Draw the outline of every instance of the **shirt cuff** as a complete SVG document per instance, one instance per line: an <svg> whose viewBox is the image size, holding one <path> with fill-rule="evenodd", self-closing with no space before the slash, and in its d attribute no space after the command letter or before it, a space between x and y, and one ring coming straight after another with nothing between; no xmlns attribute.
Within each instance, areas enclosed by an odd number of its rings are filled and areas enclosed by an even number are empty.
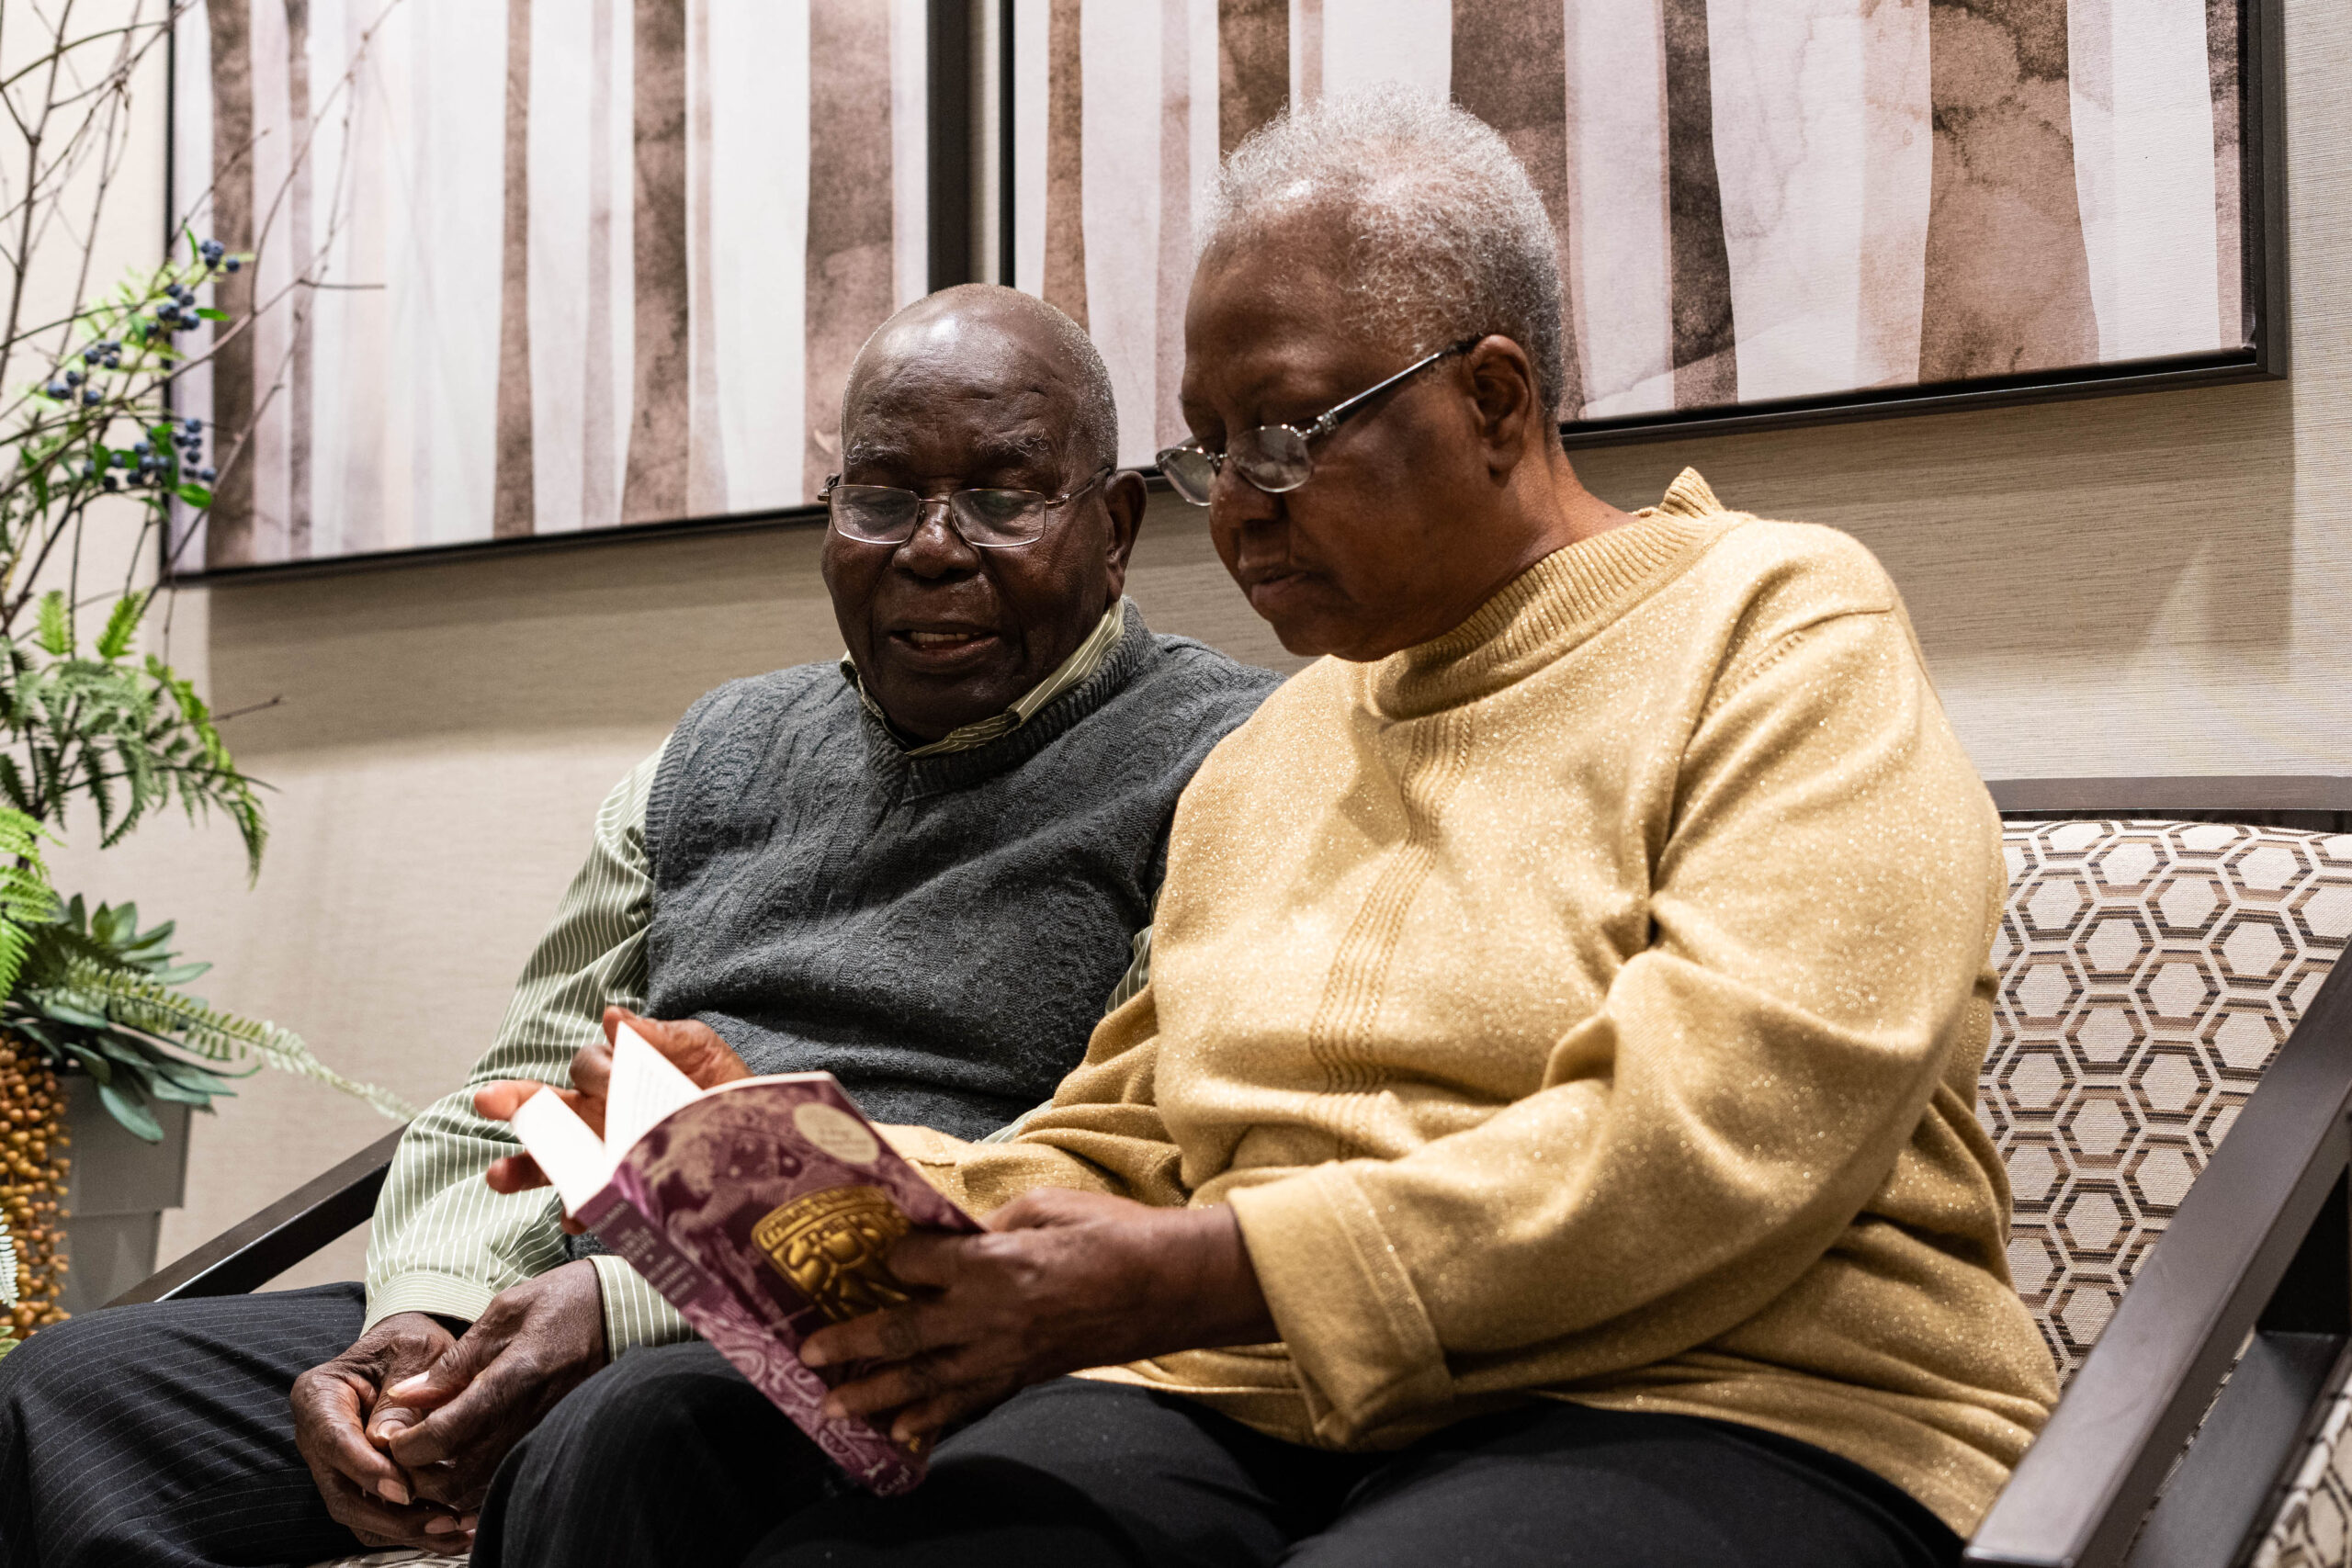
<svg viewBox="0 0 2352 1568"><path fill-rule="evenodd" d="M697 1337L695 1328L624 1259L609 1254L592 1254L589 1260L597 1271L602 1301L608 1360L615 1359L628 1350L686 1341Z"/></svg>
<svg viewBox="0 0 2352 1568"><path fill-rule="evenodd" d="M371 1328L385 1318L403 1313L417 1312L458 1319L469 1324L479 1318L498 1292L483 1282L446 1273L419 1271L396 1276L368 1290L364 1328Z"/></svg>
<svg viewBox="0 0 2352 1568"><path fill-rule="evenodd" d="M1374 1209L1345 1165L1331 1165L1264 1185L1235 1190L1228 1196L1261 1291L1285 1343L1317 1438L1337 1445L1351 1444L1385 1421L1452 1398L1452 1378L1441 1342L1408 1274L1380 1227Z"/></svg>

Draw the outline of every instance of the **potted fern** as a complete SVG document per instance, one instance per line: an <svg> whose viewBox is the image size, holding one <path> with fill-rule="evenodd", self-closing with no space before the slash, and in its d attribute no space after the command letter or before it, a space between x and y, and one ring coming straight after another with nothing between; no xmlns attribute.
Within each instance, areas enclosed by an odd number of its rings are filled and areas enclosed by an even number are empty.
<svg viewBox="0 0 2352 1568"><path fill-rule="evenodd" d="M175 7L120 25L73 27L70 6L34 25L47 34L0 86L17 139L0 147L14 166L0 185L0 1234L14 1233L1 1272L14 1299L0 1310L0 1334L30 1332L80 1303L97 1304L152 1266L159 1210L176 1201L187 1115L232 1092L232 1078L266 1065L317 1077L401 1118L409 1108L327 1067L289 1031L214 1009L186 988L206 967L177 959L169 921L142 927L139 910L58 896L41 852L83 830L110 848L161 809L227 818L257 874L267 834L256 784L238 768L204 699L162 652L142 650L175 508L200 514L218 474L241 459L248 430L217 451L204 422L174 412L173 379L285 303L283 291L233 321L212 303L216 285L253 261L184 229L160 265L135 266L112 288L89 287L102 268L87 170L112 170L140 118L128 111L148 52L162 48ZM63 1270L68 1242L84 1256L76 1278ZM104 1187L110 1201L74 1205Z"/></svg>
<svg viewBox="0 0 2352 1568"><path fill-rule="evenodd" d="M198 288L239 260L189 236L186 254L77 312L76 335L12 406L0 449L15 459L0 476L0 1031L28 1048L33 1072L64 1075L48 1097L63 1104L65 1129L46 1143L85 1145L81 1168L62 1183L55 1169L0 1183L0 1217L15 1218L20 1235L64 1226L96 1264L62 1292L60 1252L36 1260L14 1314L26 1328L78 1305L97 1305L152 1265L161 1210L177 1203L187 1114L231 1092L230 1073L265 1064L307 1075L364 1098L390 1117L411 1113L398 1100L329 1069L288 1030L216 1010L185 989L207 966L177 961L170 922L142 928L135 906L90 908L52 889L40 849L61 839L78 808L110 848L159 808L224 817L243 838L250 874L257 874L267 832L254 782L238 768L203 698L164 658L134 650L158 591L129 581L93 596L79 592L83 548L91 527L136 523L141 554L164 532L172 502L200 510L210 502L200 422L173 418L163 397L180 358L175 334L220 313L194 304ZM92 1182L99 1156L144 1169L145 1180ZM102 1206L87 1200L96 1186L113 1189ZM18 345L0 343L0 367Z"/></svg>
<svg viewBox="0 0 2352 1568"><path fill-rule="evenodd" d="M257 874L267 832L254 782L239 770L201 695L160 656L134 651L158 590L128 582L93 596L79 592L83 548L92 527L137 525L139 554L163 533L172 502L200 510L210 501L200 423L171 416L163 395L180 357L175 334L219 313L193 304L198 287L239 260L190 237L185 255L77 312L76 336L6 412L0 450L14 459L0 475L0 1029L20 1048L31 1090L62 1110L64 1124L35 1140L53 1146L50 1168L0 1174L0 1213L37 1245L13 1319L28 1330L74 1307L99 1304L153 1264L161 1210L176 1205L188 1113L232 1091L230 1075L264 1064L304 1074L360 1096L393 1118L410 1113L397 1099L334 1072L288 1030L216 1010L185 989L207 966L178 962L170 922L142 928L135 906L90 908L52 889L40 852L79 810L110 848L159 808L224 817L243 838L250 874ZM60 1244L71 1234L90 1264L67 1289ZM70 1175L62 1150L79 1139L85 1154ZM126 1168L98 1181L100 1158Z"/></svg>

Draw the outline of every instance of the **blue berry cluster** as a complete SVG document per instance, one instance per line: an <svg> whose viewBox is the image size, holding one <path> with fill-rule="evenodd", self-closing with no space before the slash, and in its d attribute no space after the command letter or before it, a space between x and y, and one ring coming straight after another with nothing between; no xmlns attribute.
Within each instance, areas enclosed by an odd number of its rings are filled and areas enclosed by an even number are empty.
<svg viewBox="0 0 2352 1568"><path fill-rule="evenodd" d="M190 417L172 429L171 443L177 450L177 460L184 470L208 485L217 477L214 467L201 464L204 422L199 418Z"/></svg>
<svg viewBox="0 0 2352 1568"><path fill-rule="evenodd" d="M89 344L79 355L80 366L68 364L43 389L47 396L61 402L72 400L79 389L79 400L85 407L95 407L102 401L101 392L94 386L85 385L89 371L100 369L116 370L120 368L122 345L119 340L105 339Z"/></svg>
<svg viewBox="0 0 2352 1568"><path fill-rule="evenodd" d="M207 239L194 247L202 267L188 282L175 276L162 286L162 297L128 313L119 329L122 335L95 339L56 367L42 390L51 400L86 411L103 410L108 400L96 382L103 373L123 371L127 338L135 372L157 373L157 362L143 357L145 349L158 349L168 365L172 334L202 325L198 286L214 276L237 273L243 265L219 241ZM146 490L158 499L178 489L185 479L212 483L218 471L203 461L205 423L198 418L153 423L129 448L112 448L105 443L106 425L118 417L145 421L154 417L127 388L117 389L129 400L80 429L71 444L81 447L80 479L108 492Z"/></svg>

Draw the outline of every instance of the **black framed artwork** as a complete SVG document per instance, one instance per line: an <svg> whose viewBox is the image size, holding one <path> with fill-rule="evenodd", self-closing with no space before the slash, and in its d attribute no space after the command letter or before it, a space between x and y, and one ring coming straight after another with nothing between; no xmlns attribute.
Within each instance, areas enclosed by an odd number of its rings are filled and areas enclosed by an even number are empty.
<svg viewBox="0 0 2352 1568"><path fill-rule="evenodd" d="M1014 0L1015 279L1084 320L1113 368L1133 461L1183 434L1173 400L1193 226L1219 156L1292 102L1394 80L1450 96L1506 134L1552 209L1572 320L1566 433L1572 446L2006 400L2282 375L2285 360L2278 6L2270 0Z"/></svg>
<svg viewBox="0 0 2352 1568"><path fill-rule="evenodd" d="M929 6L918 0L198 0L180 15L174 39L173 182L198 231L257 259L225 286L232 312L262 306L254 324L175 389L181 410L254 433L205 514L184 513L173 547L183 569L219 572L669 529L684 523L804 514L838 459L838 391L854 354L881 320L930 288Z"/></svg>
<svg viewBox="0 0 2352 1568"><path fill-rule="evenodd" d="M2279 0L199 0L175 35L173 181L201 229L258 255L240 302L274 302L258 327L177 389L184 410L254 431L209 516L182 519L179 576L295 570L810 518L836 451L839 383L864 336L898 306L943 283L997 276L1047 298L1087 325L1111 367L1130 463L1186 434L1175 404L1195 226L1221 156L1290 104L1388 80L1449 95L1506 134L1552 209L1570 310L1566 437L1571 446L2283 375L2287 361Z"/></svg>

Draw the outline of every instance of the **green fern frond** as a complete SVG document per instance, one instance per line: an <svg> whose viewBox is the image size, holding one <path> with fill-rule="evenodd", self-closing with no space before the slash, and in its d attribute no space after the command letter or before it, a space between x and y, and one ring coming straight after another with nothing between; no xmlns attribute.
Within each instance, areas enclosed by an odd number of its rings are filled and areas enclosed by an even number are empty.
<svg viewBox="0 0 2352 1568"><path fill-rule="evenodd" d="M98 657L110 662L120 658L129 650L150 601L150 595L145 592L132 592L125 596L116 604L97 641L96 650Z"/></svg>
<svg viewBox="0 0 2352 1568"><path fill-rule="evenodd" d="M42 595L38 607L37 642L41 649L54 657L62 658L72 654L74 640L71 628L70 611L62 590L51 590Z"/></svg>
<svg viewBox="0 0 2352 1568"><path fill-rule="evenodd" d="M115 953L88 931L82 897L77 895L58 910L54 921L42 927L27 955L21 977L21 989L28 995L54 993L65 985L74 963L85 960L104 967L126 967ZM103 1017L90 1021L103 1024Z"/></svg>
<svg viewBox="0 0 2352 1568"><path fill-rule="evenodd" d="M229 817L240 833L248 855L249 877L256 877L267 840L266 822L252 780L238 771L205 703L190 682L151 653L145 660L145 672L177 708L181 738L194 741L200 758L185 761L174 775L184 809L193 820L199 813L218 807Z"/></svg>
<svg viewBox="0 0 2352 1568"><path fill-rule="evenodd" d="M5 794L9 806L23 814L30 804L22 775L14 759L0 753L0 794Z"/></svg>
<svg viewBox="0 0 2352 1568"><path fill-rule="evenodd" d="M273 1066L321 1081L364 1100L392 1121L413 1120L416 1110L385 1089L352 1080L321 1062L299 1036L277 1025L216 1010L147 976L78 954L66 961L61 989L85 1008L121 1025L161 1036L213 1061L229 1062L257 1056Z"/></svg>
<svg viewBox="0 0 2352 1568"><path fill-rule="evenodd" d="M38 930L55 919L58 901L40 854L40 840L51 837L35 818L13 808L0 807L0 1000L13 993Z"/></svg>

